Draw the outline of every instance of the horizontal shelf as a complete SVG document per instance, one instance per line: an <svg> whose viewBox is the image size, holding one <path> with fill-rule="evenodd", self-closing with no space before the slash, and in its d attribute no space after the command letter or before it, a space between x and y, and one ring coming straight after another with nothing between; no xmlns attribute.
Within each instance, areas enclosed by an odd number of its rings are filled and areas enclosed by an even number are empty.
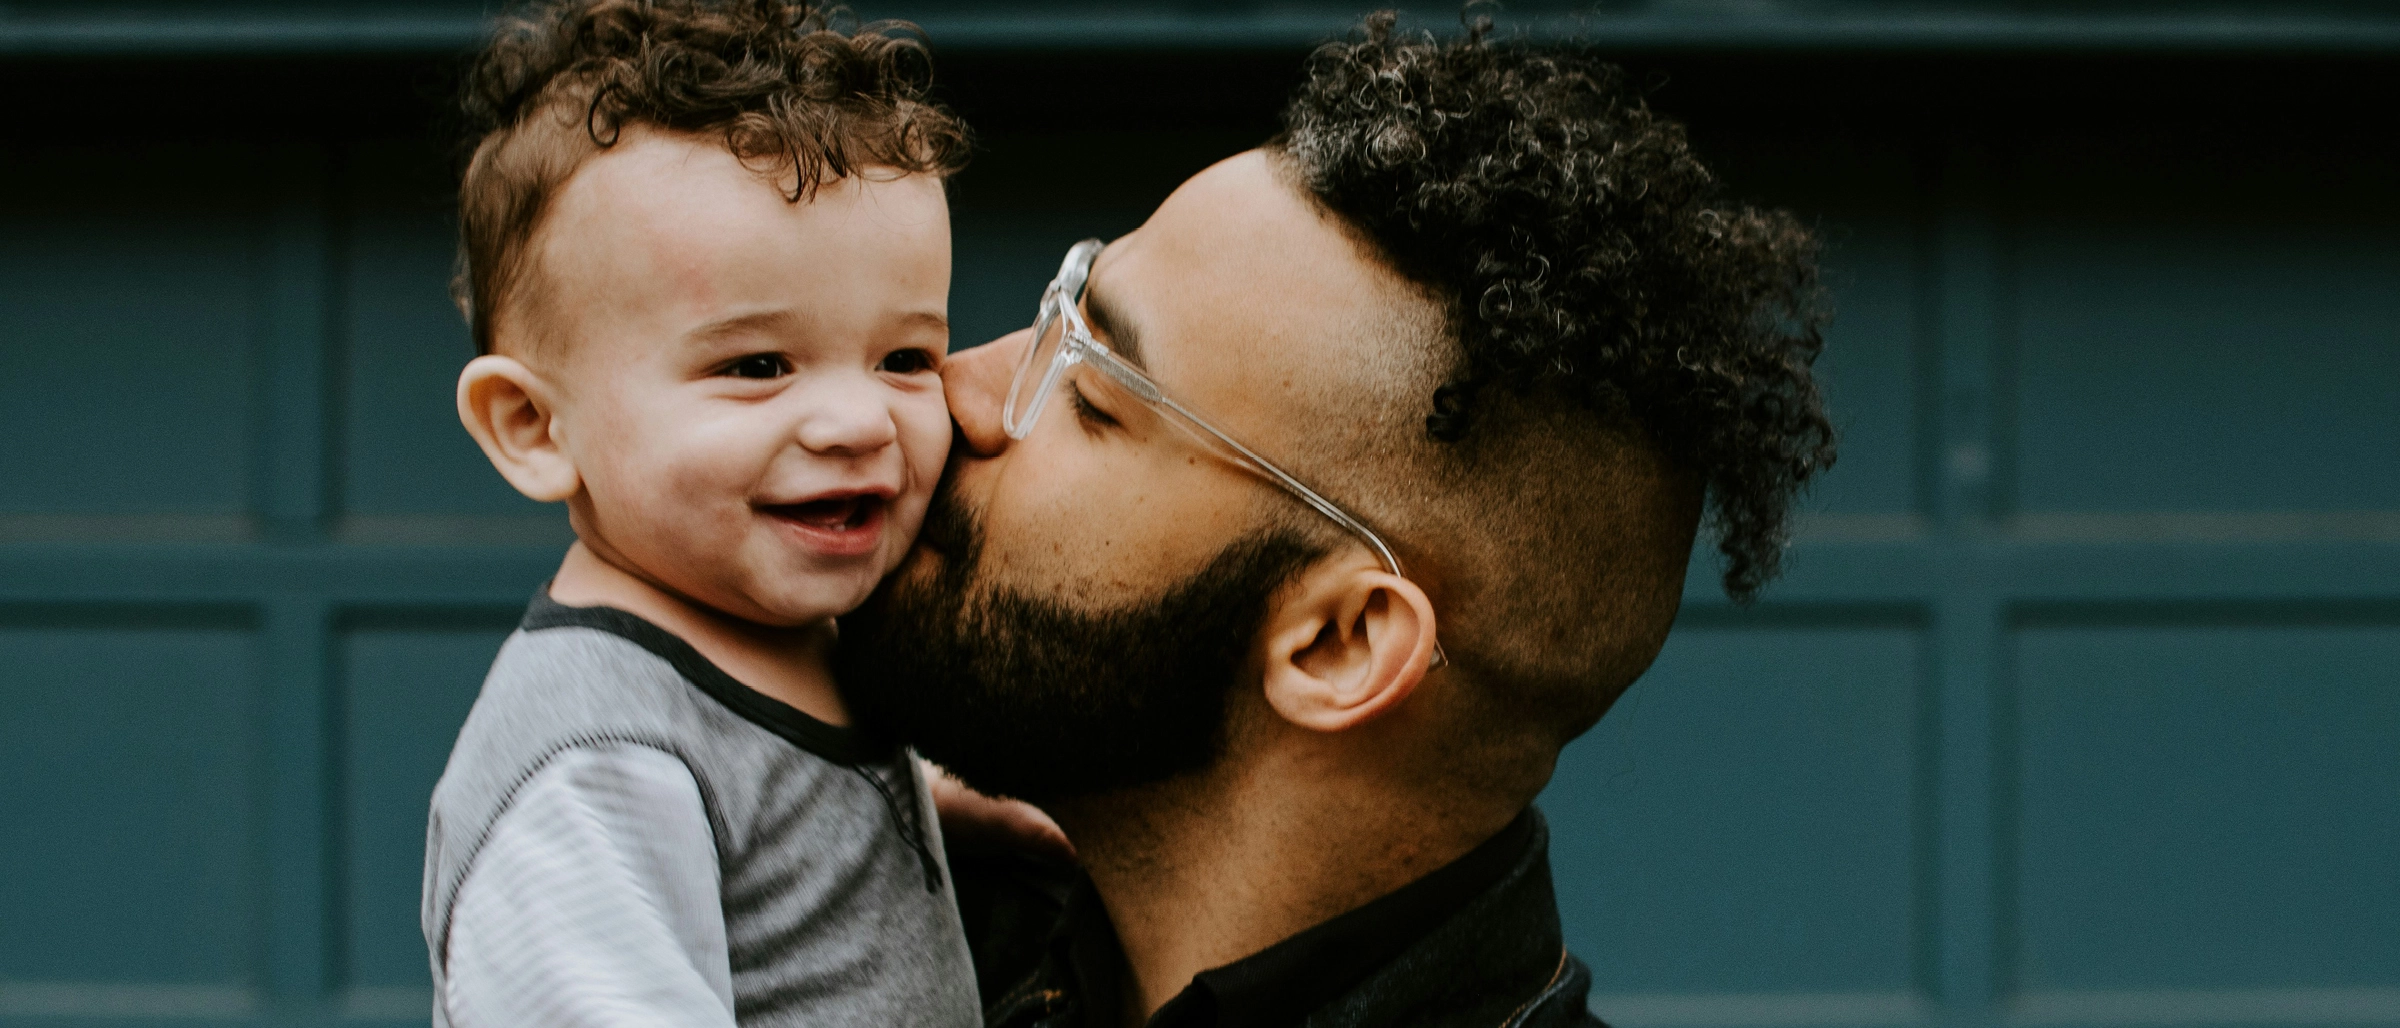
<svg viewBox="0 0 2400 1028"><path fill-rule="evenodd" d="M1823 604L1916 604L1963 590L2012 604L2151 602L2275 602L2400 603L2400 543L2373 541L2200 542L2171 540L2096 542L2023 541L1995 538L1801 542L1790 552L1786 576L1765 592L1763 606ZM0 546L0 604L245 603L298 594L348 606L523 603L530 589L555 571L563 545L281 545L201 543L14 543ZM1713 552L1703 551L1692 563L1684 603L1694 609L1726 608Z"/></svg>
<svg viewBox="0 0 2400 1028"><path fill-rule="evenodd" d="M1751 13L1667 10L1591 16L1543 15L1504 16L1503 25L1539 37L1580 37L1628 50L2040 53L2070 51L2253 54L2400 54L2400 17L2282 13L2260 3L2258 13L2116 14L1781 12ZM0 15L0 54L12 56L127 57L225 57L338 54L432 55L466 50L482 37L485 21L472 12L391 8L378 11L307 10L273 14L149 15L132 12ZM1361 7L1312 6L1232 13L1033 10L1007 15L931 10L914 18L944 51L1077 50L1129 49L1198 51L1302 48L1347 32ZM1420 7L1416 23L1439 28L1455 24L1455 15Z"/></svg>

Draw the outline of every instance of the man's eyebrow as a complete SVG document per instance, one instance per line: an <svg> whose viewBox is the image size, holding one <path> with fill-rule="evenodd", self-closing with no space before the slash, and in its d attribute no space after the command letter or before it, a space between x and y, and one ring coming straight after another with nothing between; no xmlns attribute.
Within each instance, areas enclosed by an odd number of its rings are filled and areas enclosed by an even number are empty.
<svg viewBox="0 0 2400 1028"><path fill-rule="evenodd" d="M1090 325L1114 353L1136 368L1146 369L1142 358L1137 325L1108 300L1108 295L1087 284L1084 296L1085 314Z"/></svg>

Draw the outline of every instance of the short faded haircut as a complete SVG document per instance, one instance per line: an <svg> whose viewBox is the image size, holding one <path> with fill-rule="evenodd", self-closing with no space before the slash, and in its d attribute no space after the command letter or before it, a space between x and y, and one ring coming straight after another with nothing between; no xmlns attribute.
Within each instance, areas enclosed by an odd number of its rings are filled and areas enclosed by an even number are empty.
<svg viewBox="0 0 2400 1028"><path fill-rule="evenodd" d="M1824 322L1813 235L1790 214L1730 201L1674 121L1652 111L1619 71L1582 45L1492 39L1487 21L1452 40L1400 33L1388 12L1368 19L1361 37L1320 47L1284 114L1285 131L1268 145L1295 186L1426 298L1422 317L1375 332L1394 371L1359 417L1376 427L1328 477L1442 584L1441 635L1455 671L1476 684L1493 753L1536 753L1529 741L1560 744L1589 727L1657 654L1674 616L1695 531L1704 516L1716 533L1727 593L1745 603L1779 570L1793 498L1834 457L1834 433L1812 373Z"/></svg>
<svg viewBox="0 0 2400 1028"><path fill-rule="evenodd" d="M633 125L716 138L745 165L784 187L790 203L807 201L821 184L876 167L947 176L963 166L969 146L965 125L928 96L932 74L928 51L906 23L880 22L846 29L837 16L798 0L548 0L499 23L489 43L466 69L461 96L467 158L460 186L460 255L452 289L480 353L496 352L541 291L528 252L548 208L574 172Z"/></svg>

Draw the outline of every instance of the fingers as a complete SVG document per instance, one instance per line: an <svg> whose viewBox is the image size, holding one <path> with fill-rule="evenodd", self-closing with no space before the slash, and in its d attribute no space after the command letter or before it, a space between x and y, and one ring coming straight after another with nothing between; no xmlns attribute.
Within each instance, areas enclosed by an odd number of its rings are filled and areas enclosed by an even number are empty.
<svg viewBox="0 0 2400 1028"><path fill-rule="evenodd" d="M1054 820L1038 808L1018 800L995 798L976 791L944 770L920 757L920 766L928 782L946 839L954 847L972 850L1014 850L1047 859L1072 862L1077 858L1073 845Z"/></svg>
<svg viewBox="0 0 2400 1028"><path fill-rule="evenodd" d="M1007 842L1023 850L1061 861L1074 862L1077 856L1074 846L1059 826L1048 815L1032 805L1017 800L992 800L1002 808L998 813L1003 823L1003 833Z"/></svg>

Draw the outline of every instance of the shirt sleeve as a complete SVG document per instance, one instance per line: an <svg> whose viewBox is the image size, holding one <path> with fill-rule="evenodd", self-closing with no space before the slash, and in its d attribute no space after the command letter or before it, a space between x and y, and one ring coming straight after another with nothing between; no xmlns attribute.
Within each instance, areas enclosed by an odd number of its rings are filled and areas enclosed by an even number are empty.
<svg viewBox="0 0 2400 1028"><path fill-rule="evenodd" d="M455 899L441 1003L456 1028L590 1028L674 1025L734 1028L735 1018L715 843L697 781L681 759L653 748L624 744L570 750L554 758L523 786L493 828Z"/></svg>

